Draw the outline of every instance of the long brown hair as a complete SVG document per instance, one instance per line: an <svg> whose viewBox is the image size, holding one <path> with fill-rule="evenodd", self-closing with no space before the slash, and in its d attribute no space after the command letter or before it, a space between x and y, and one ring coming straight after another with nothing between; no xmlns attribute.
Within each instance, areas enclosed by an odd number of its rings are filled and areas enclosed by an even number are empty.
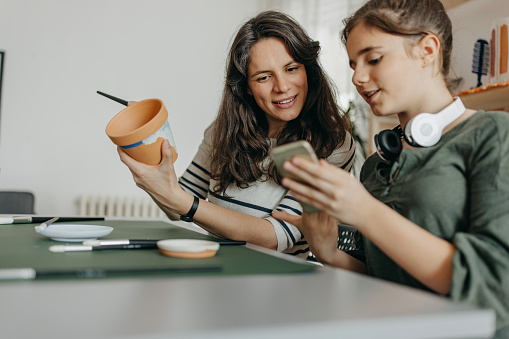
<svg viewBox="0 0 509 339"><path fill-rule="evenodd" d="M361 22L367 25L381 30L386 33L401 36L406 38L410 41L419 41L422 36L429 34L433 34L439 39L441 47L440 63L440 72L443 77L445 82L450 85L449 75L451 63L451 57L453 41L452 26L450 19L447 14L441 1L437 0L370 0L359 9L350 17L343 20L344 28L341 33L341 39L345 46L349 34L354 27Z"/></svg>
<svg viewBox="0 0 509 339"><path fill-rule="evenodd" d="M318 59L320 48L319 43L311 39L297 22L287 15L276 11L266 11L249 20L240 28L233 41L228 58L225 84L218 114L212 126L212 178L219 182L213 189L214 193L224 192L230 184L235 183L240 188L248 188L253 181L274 179L278 184L282 180L273 163L263 161L268 157L271 145L268 136L268 125L265 114L258 106L252 96L248 94L248 68L252 46L262 39L273 37L279 38L284 42L295 61L304 65L307 73L308 85L308 92L305 104L300 114L296 119L289 121L279 135L277 141L279 145L298 140L309 140L319 158L327 158L344 140L347 132L351 127L348 115L341 114L335 98L335 88L323 70Z"/></svg>

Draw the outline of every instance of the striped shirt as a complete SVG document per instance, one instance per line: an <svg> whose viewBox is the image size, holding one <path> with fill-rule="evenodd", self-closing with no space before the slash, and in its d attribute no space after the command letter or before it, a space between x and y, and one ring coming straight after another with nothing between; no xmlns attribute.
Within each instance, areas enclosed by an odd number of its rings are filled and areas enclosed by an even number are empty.
<svg viewBox="0 0 509 339"><path fill-rule="evenodd" d="M239 188L233 183L227 189L225 194L217 194L212 191L217 182L211 178L211 135L210 128L205 131L204 138L192 162L184 173L179 179L179 183L186 192L222 207L267 220L273 225L277 240L277 251L307 258L309 251L309 246L298 229L292 224L272 217L272 211L276 210L286 212L293 215L302 215L302 207L295 199L289 195L287 189L271 180L252 182L248 188ZM329 163L349 171L353 163L355 152L354 140L348 133L344 144L334 151L327 159ZM271 139L272 146L276 145L276 139ZM271 161L268 157L265 162Z"/></svg>

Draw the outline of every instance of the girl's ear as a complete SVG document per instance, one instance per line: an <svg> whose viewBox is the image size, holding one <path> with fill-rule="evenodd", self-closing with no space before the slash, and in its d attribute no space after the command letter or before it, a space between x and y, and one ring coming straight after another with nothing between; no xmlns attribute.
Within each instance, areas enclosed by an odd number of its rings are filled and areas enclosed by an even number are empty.
<svg viewBox="0 0 509 339"><path fill-rule="evenodd" d="M438 57L439 59L440 53L440 47L441 49L440 41L436 35L432 34L426 34L420 41L418 45L420 50L421 59L423 60L424 65L433 64Z"/></svg>

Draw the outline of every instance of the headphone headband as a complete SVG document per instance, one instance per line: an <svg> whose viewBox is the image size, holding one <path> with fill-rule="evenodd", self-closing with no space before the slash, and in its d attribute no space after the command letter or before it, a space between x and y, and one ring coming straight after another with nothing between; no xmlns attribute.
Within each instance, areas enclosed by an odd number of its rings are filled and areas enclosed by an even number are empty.
<svg viewBox="0 0 509 339"><path fill-rule="evenodd" d="M404 136L408 143L413 146L431 147L437 143L441 137L443 129L462 114L464 113L465 108L460 98L458 97L448 106L436 114L424 113L419 114L408 122L404 129Z"/></svg>
<svg viewBox="0 0 509 339"><path fill-rule="evenodd" d="M374 139L377 152L382 159L387 160L396 160L402 149L402 144L401 139L404 138L411 145L417 147L429 147L435 145L440 139L444 128L465 112L465 108L459 96L448 106L436 114L424 113L419 114L413 118L408 122L403 130L399 125L391 130L384 130L375 135Z"/></svg>

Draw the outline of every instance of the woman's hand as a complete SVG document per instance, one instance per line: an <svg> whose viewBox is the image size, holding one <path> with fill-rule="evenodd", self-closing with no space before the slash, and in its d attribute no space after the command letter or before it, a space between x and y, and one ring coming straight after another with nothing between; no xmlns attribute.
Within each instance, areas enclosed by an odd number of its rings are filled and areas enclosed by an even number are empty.
<svg viewBox="0 0 509 339"><path fill-rule="evenodd" d="M159 165L153 166L144 164L133 159L119 147L116 147L121 160L130 170L136 185L148 193L157 204L167 213L182 214L186 214L192 204L193 197L185 192L180 186L173 165L173 154L168 140L165 139L161 145L162 159Z"/></svg>
<svg viewBox="0 0 509 339"><path fill-rule="evenodd" d="M305 213L301 216L295 216L283 212L275 211L271 214L276 218L286 221L296 226L303 235L307 242L311 252L315 257L321 263L354 271L361 273L365 273L365 265L344 252L338 249L338 228L336 219L323 211L311 213Z"/></svg>
<svg viewBox="0 0 509 339"><path fill-rule="evenodd" d="M335 256L338 249L338 229L336 219L325 212L303 213L303 216L297 216L282 212L274 211L271 215L278 219L286 221L296 226L305 238L310 248L310 250L319 262L330 264L331 259Z"/></svg>
<svg viewBox="0 0 509 339"><path fill-rule="evenodd" d="M286 187L290 189L290 192L297 200L308 203L338 219L340 222L360 228L366 223L366 215L365 211L369 208L369 203L378 201L368 193L360 182L346 171L337 168L323 160L318 164L312 162L302 157L295 157L289 161L285 162L284 169L298 177L300 182L291 179L287 177L283 179L282 184Z"/></svg>

